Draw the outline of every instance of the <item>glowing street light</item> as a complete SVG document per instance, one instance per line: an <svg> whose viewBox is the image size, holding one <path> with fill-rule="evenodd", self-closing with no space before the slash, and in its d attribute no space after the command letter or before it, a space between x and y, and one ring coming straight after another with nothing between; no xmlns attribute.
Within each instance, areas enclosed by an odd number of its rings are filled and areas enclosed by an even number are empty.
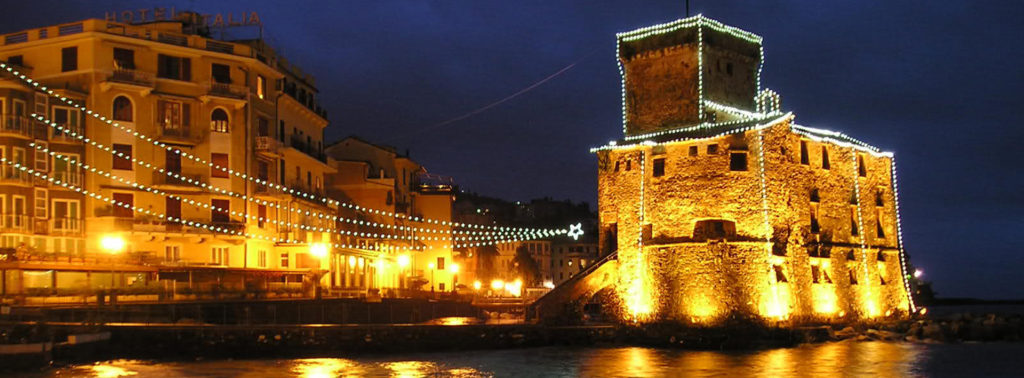
<svg viewBox="0 0 1024 378"><path fill-rule="evenodd" d="M920 278L925 273L920 269L915 269L913 276L916 278Z"/></svg>
<svg viewBox="0 0 1024 378"><path fill-rule="evenodd" d="M126 244L125 240L122 237L114 235L106 235L101 238L100 243L101 249L111 254L116 254L124 251Z"/></svg>
<svg viewBox="0 0 1024 378"><path fill-rule="evenodd" d="M482 286L482 284L479 280L475 280L473 284L474 290L480 290Z"/></svg>
<svg viewBox="0 0 1024 378"><path fill-rule="evenodd" d="M399 255L397 258L397 262L400 268L404 269L410 265L410 259L409 255Z"/></svg>
<svg viewBox="0 0 1024 378"><path fill-rule="evenodd" d="M460 268L458 264L453 263L449 265L449 271L454 274L458 273Z"/></svg>
<svg viewBox="0 0 1024 378"><path fill-rule="evenodd" d="M491 282L491 289L494 290L498 290L502 289L505 285L503 281L499 279L496 279Z"/></svg>
<svg viewBox="0 0 1024 378"><path fill-rule="evenodd" d="M322 259L328 256L328 245L321 243L316 243L310 245L309 253L313 256L319 259Z"/></svg>

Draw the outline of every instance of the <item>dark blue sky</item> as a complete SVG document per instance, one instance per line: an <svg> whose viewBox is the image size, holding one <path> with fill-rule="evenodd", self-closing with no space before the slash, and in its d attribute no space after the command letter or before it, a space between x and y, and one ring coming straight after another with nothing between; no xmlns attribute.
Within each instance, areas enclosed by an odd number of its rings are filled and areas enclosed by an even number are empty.
<svg viewBox="0 0 1024 378"><path fill-rule="evenodd" d="M684 1L353 1L321 2L276 0L233 3L185 1L139 2L97 1L74 3L43 1L8 1L0 15L0 29L8 31L102 16L107 12L169 5L211 14L257 10L266 26L267 39L294 62L318 77L322 103L330 113L329 141L351 133L406 149L432 172L452 176L467 189L515 200L544 196L596 202L596 161L587 149L621 136L620 96L613 33L684 17ZM922 267L940 295L991 298L1024 298L1024 254L1019 240L1024 234L1024 159L1017 146L1024 138L1024 127L1019 120L1024 87L1024 21L1024 1L887 1L865 2L775 1L694 1L693 11L764 36L766 57L762 84L781 93L784 109L794 111L800 124L842 131L897 154L905 240L915 264ZM579 60L575 67L529 92L473 117L422 133L416 131L466 113L510 95Z"/></svg>

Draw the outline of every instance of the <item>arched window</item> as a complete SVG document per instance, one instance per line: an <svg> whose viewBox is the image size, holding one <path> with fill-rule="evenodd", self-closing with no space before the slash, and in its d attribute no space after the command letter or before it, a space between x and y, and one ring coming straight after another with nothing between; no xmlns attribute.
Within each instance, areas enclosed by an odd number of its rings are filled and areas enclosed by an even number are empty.
<svg viewBox="0 0 1024 378"><path fill-rule="evenodd" d="M211 115L211 127L212 131L225 133L229 133L229 127L228 114L222 109L218 108L214 109Z"/></svg>
<svg viewBox="0 0 1024 378"><path fill-rule="evenodd" d="M113 102L113 119L117 121L129 122L133 122L133 106L131 101L126 96L117 96Z"/></svg>

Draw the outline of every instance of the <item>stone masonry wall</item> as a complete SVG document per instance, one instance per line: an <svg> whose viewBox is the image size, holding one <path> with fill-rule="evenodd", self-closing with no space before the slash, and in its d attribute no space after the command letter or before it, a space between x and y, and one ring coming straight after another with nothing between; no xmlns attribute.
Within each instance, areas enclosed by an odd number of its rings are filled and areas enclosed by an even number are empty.
<svg viewBox="0 0 1024 378"><path fill-rule="evenodd" d="M698 109L697 50L696 44L686 44L642 53L623 61L625 72L627 128L627 134L640 134L652 131L662 127L695 122L699 119Z"/></svg>
<svg viewBox="0 0 1024 378"><path fill-rule="evenodd" d="M603 246L616 228L619 257L618 292L634 320L711 321L731 313L786 319L871 317L908 310L896 240L896 224L889 158L856 151L852 148L809 140L791 131L786 121L761 131L764 139L765 178L770 228L766 227L760 176L760 156L758 131L698 141L676 142L655 146L639 146L599 152L599 209ZM706 240L693 230L700 220L723 220L735 223L735 234ZM747 154L747 170L730 170L730 153ZM664 159L664 176L654 177L654 160ZM866 176L860 178L854 161L863 157ZM801 139L807 144L808 164L801 164ZM822 145L829 153L828 169L822 168ZM880 213L884 237L876 236L876 220ZM811 212L817 217L818 228L812 231ZM643 219L640 210L641 186L643 190ZM876 192L881 194L881 206L876 205ZM815 188L818 196L812 201L811 193ZM855 223L859 235L851 235Z"/></svg>

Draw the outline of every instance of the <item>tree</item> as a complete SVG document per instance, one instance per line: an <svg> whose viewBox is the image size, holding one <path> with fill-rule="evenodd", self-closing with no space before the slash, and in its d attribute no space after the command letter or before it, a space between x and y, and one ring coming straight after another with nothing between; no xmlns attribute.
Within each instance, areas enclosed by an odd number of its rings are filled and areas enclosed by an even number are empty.
<svg viewBox="0 0 1024 378"><path fill-rule="evenodd" d="M496 278L497 274L495 267L495 261L499 253L495 245L488 245L480 247L476 248L477 258L477 278L484 282L488 282Z"/></svg>
<svg viewBox="0 0 1024 378"><path fill-rule="evenodd" d="M515 256L513 260L517 275L521 277L527 287L531 286L535 286L539 283L540 273L539 267L528 251L526 245L522 245L517 248Z"/></svg>

